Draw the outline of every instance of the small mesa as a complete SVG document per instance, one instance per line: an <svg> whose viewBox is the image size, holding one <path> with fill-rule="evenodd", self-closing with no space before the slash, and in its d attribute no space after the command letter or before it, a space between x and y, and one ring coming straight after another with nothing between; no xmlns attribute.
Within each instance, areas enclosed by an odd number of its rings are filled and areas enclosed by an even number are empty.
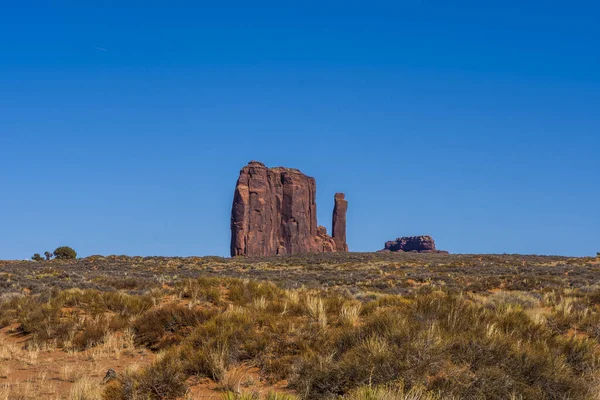
<svg viewBox="0 0 600 400"><path fill-rule="evenodd" d="M427 253L449 254L447 251L439 250L436 249L435 243L432 237L427 235L421 236L413 236L401 237L391 241L386 241L384 249L380 250L382 252L404 252Z"/></svg>

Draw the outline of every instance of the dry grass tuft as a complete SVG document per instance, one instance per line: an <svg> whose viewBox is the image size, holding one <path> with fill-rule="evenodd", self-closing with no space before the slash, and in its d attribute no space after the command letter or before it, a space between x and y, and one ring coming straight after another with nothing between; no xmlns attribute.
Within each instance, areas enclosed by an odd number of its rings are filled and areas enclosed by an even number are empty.
<svg viewBox="0 0 600 400"><path fill-rule="evenodd" d="M88 378L83 378L76 381L73 385L69 393L68 398L70 400L96 400L100 399L102 395L102 391L100 385L96 382Z"/></svg>

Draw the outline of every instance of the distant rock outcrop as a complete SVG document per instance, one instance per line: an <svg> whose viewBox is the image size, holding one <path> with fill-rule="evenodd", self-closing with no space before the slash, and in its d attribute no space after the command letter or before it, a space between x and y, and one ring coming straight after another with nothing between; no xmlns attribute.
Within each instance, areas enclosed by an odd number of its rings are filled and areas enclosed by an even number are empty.
<svg viewBox="0 0 600 400"><path fill-rule="evenodd" d="M314 178L305 175L297 169L279 167L267 168L263 163L252 161L240 171L234 195L231 218L231 255L262 256L320 252L348 251L345 242L345 212L347 205L337 207L339 216L334 225L335 239L327 235L326 229L317 225L316 200L316 182ZM341 244L338 249L336 239Z"/></svg>
<svg viewBox="0 0 600 400"><path fill-rule="evenodd" d="M436 250L435 243L431 236L412 236L410 237L402 237L395 240L386 242L385 247L382 251L401 252L437 253L447 253L446 251Z"/></svg>

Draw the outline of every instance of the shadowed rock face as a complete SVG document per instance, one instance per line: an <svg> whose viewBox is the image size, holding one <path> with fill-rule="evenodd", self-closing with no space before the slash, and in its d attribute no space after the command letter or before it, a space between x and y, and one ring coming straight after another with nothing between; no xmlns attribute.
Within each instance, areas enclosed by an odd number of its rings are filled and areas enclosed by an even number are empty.
<svg viewBox="0 0 600 400"><path fill-rule="evenodd" d="M263 256L319 252L333 252L337 250L335 241L327 234L325 228L317 226L316 209L316 183L314 178L305 175L296 169L279 167L275 168L267 168L263 163L252 161L240 171L234 195L231 219L231 255ZM345 230L343 234L345 244Z"/></svg>
<svg viewBox="0 0 600 400"><path fill-rule="evenodd" d="M431 236L412 236L410 237L406 237L398 238L393 241L389 241L385 243L384 251L402 252L439 253L445 253L447 252L436 250L434 241Z"/></svg>

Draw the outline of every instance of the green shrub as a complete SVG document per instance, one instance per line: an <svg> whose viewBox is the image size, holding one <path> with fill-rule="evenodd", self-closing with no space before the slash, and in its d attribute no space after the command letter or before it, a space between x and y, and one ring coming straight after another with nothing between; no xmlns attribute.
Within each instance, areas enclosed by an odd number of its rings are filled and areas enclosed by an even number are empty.
<svg viewBox="0 0 600 400"><path fill-rule="evenodd" d="M57 259L76 259L77 255L76 251L73 249L67 246L61 246L56 249L53 254Z"/></svg>
<svg viewBox="0 0 600 400"><path fill-rule="evenodd" d="M36 253L30 258L34 261L42 261L45 259L38 253Z"/></svg>

